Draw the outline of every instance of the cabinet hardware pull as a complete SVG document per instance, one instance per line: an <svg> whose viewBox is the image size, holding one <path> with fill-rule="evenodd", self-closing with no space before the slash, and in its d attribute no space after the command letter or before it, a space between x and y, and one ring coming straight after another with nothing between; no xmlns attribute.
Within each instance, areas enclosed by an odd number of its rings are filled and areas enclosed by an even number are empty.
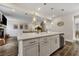
<svg viewBox="0 0 79 59"><path fill-rule="evenodd" d="M30 44L37 42L35 41L29 43L32 43Z"/></svg>
<svg viewBox="0 0 79 59"><path fill-rule="evenodd" d="M48 42L43 42L46 43Z"/></svg>

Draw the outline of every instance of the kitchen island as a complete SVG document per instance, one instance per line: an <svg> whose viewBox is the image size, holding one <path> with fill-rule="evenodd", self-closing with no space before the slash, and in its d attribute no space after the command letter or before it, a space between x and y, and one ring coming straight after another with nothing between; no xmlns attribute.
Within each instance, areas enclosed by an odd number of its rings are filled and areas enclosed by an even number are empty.
<svg viewBox="0 0 79 59"><path fill-rule="evenodd" d="M44 32L40 33L24 33L19 35L18 38L18 44L19 50L18 51L20 56L48 56L54 52L58 49L60 48L60 42L61 44L60 39L61 41L60 36L60 35L64 33L62 32Z"/></svg>

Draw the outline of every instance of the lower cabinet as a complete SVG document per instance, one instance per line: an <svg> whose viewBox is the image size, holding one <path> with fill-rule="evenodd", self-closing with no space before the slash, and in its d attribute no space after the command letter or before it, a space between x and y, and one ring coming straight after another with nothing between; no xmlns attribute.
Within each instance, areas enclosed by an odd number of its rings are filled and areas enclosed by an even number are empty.
<svg viewBox="0 0 79 59"><path fill-rule="evenodd" d="M50 55L49 51L50 53L50 47L49 38L48 40L46 36L45 38L41 38L40 41L40 56L49 56Z"/></svg>
<svg viewBox="0 0 79 59"><path fill-rule="evenodd" d="M53 37L48 38L50 39L50 54L52 54L55 50L55 40L54 39L56 38Z"/></svg>
<svg viewBox="0 0 79 59"><path fill-rule="evenodd" d="M59 47L59 43L60 43L59 39L59 35L54 35L56 36L50 36L37 38L28 40L24 40L23 43L23 50L22 54L25 56L48 56L58 49Z"/></svg>
<svg viewBox="0 0 79 59"><path fill-rule="evenodd" d="M38 45L31 45L33 46L26 47L23 49L24 53L22 54L25 56L38 56Z"/></svg>
<svg viewBox="0 0 79 59"><path fill-rule="evenodd" d="M60 46L60 42L59 35L56 35L54 39L55 41L55 46L54 44L55 48L55 52Z"/></svg>
<svg viewBox="0 0 79 59"><path fill-rule="evenodd" d="M50 54L51 54L56 51L59 47L59 41L60 43L59 39L60 41L59 36L60 35L57 35L50 37Z"/></svg>
<svg viewBox="0 0 79 59"><path fill-rule="evenodd" d="M23 43L23 55L26 56L38 56L38 39L33 39L31 40L24 40Z"/></svg>

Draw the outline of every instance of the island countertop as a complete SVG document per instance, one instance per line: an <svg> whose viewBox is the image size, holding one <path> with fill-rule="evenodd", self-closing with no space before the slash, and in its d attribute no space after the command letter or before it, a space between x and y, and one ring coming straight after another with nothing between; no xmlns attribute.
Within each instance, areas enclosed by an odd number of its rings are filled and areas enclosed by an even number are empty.
<svg viewBox="0 0 79 59"><path fill-rule="evenodd" d="M39 33L25 33L18 35L18 40L25 40L35 38L46 36L55 35L63 34L63 32L43 32Z"/></svg>

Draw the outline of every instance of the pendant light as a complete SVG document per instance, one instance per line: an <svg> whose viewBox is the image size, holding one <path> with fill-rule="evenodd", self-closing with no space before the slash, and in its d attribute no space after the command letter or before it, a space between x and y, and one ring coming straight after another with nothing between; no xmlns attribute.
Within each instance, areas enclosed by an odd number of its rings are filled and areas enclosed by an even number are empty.
<svg viewBox="0 0 79 59"><path fill-rule="evenodd" d="M33 22L36 22L36 18L35 11L33 17Z"/></svg>
<svg viewBox="0 0 79 59"><path fill-rule="evenodd" d="M51 8L51 12L52 14L51 18L54 19L54 8ZM51 24L53 24L53 21L51 19Z"/></svg>
<svg viewBox="0 0 79 59"><path fill-rule="evenodd" d="M32 23L35 27L37 25L36 22L37 24L36 19L36 17L35 10L32 18Z"/></svg>
<svg viewBox="0 0 79 59"><path fill-rule="evenodd" d="M61 9L62 16L61 14L62 17L64 13L64 9Z"/></svg>
<svg viewBox="0 0 79 59"><path fill-rule="evenodd" d="M64 9L61 9L62 16L61 14L63 20L64 13Z"/></svg>
<svg viewBox="0 0 79 59"><path fill-rule="evenodd" d="M44 21L43 21L45 25L47 22L47 17L44 17Z"/></svg>
<svg viewBox="0 0 79 59"><path fill-rule="evenodd" d="M47 17L44 17L44 21L43 21L45 25L47 22ZM43 3L44 6L42 7L46 7L47 3Z"/></svg>

